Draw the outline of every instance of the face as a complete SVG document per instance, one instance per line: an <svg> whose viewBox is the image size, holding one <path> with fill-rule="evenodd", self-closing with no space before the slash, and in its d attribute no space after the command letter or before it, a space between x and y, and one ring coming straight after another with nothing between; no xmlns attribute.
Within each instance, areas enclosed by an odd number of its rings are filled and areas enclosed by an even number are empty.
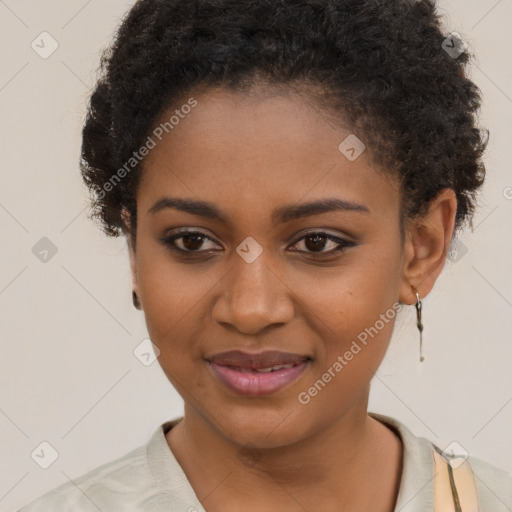
<svg viewBox="0 0 512 512"><path fill-rule="evenodd" d="M145 160L143 176L137 194L138 217L136 243L132 253L132 270L151 339L160 351L159 364L189 407L219 434L235 443L271 447L291 444L319 432L366 406L371 378L381 362L390 341L403 277L403 250L400 234L398 181L372 166L367 149L355 161L346 157L338 147L351 133L349 129L332 125L303 98L295 94L248 96L221 90L210 90L194 97L198 104L153 148ZM295 366L264 372L264 367L288 363ZM268 350L286 353L264 359L257 357ZM221 355L227 351L242 351L242 357ZM169 120L175 109L161 117Z"/></svg>

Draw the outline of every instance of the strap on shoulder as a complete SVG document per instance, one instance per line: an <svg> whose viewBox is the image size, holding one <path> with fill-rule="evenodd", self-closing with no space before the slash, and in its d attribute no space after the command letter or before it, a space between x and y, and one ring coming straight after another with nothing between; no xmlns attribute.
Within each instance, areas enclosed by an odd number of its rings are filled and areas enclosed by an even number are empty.
<svg viewBox="0 0 512 512"><path fill-rule="evenodd" d="M435 494L435 512L479 512L478 499L474 476L470 465L466 460L454 468L441 454L442 452L434 445L433 454L435 465L435 480L434 484Z"/></svg>

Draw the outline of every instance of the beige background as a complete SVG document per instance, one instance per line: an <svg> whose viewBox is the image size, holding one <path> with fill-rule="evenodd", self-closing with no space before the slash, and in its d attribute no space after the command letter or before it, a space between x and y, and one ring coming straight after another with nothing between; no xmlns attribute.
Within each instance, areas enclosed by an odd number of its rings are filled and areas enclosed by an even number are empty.
<svg viewBox="0 0 512 512"><path fill-rule="evenodd" d="M124 240L108 240L85 215L87 196L77 169L81 128L86 100L95 75L100 49L106 45L119 20L132 1L64 0L34 1L0 0L0 31L2 39L2 64L0 69L1 147L0 227L2 232L0 276L0 304L2 332L0 367L0 511L13 511L49 490L145 443L160 423L182 414L182 403L156 362L147 368L134 357L133 350L147 336L143 316L133 308L127 255ZM373 384L370 409L399 418L416 434L425 436L443 448L455 440L471 454L512 471L511 273L512 249L512 176L510 172L512 101L511 38L512 0L456 0L439 2L449 19L448 29L459 32L479 57L472 75L486 98L481 120L492 130L487 160L488 177L473 233L465 231L456 261L447 266L433 293L424 302L426 361L420 368L413 307L399 320L391 348ZM30 453L45 440L60 453L56 462L44 471L32 459ZM30 45L45 30L60 44L50 58L42 59ZM44 264L31 250L45 236L57 247L57 253Z"/></svg>

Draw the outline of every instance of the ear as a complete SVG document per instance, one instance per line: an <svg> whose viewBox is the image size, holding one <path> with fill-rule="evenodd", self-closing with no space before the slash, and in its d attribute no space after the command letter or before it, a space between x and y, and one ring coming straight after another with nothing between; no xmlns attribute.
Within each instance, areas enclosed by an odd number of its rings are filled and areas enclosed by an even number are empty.
<svg viewBox="0 0 512 512"><path fill-rule="evenodd" d="M129 212L124 208L122 212L122 217L124 224L123 231L127 242L129 255L130 267L132 279L132 289L137 293L140 303L140 295L138 287L137 269L136 262L136 252L134 234L132 233L130 221L130 216Z"/></svg>
<svg viewBox="0 0 512 512"><path fill-rule="evenodd" d="M426 297L433 287L444 266L449 249L454 230L457 202L455 192L451 189L443 189L430 203L427 212L419 218L411 220L405 231L403 274L400 292L400 301L406 304L415 304L417 299L414 290L416 288L421 298Z"/></svg>

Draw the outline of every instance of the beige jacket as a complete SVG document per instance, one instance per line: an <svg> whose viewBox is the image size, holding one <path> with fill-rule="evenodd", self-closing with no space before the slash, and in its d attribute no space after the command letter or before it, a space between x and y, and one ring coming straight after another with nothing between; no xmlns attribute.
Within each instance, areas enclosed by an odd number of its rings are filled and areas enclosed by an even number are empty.
<svg viewBox="0 0 512 512"><path fill-rule="evenodd" d="M105 464L70 482L65 483L26 506L17 512L150 512L205 512L195 493L167 443L165 433L183 418L179 418L164 423L157 428L148 443L130 452L118 459ZM436 469L433 445L427 439L416 436L400 422L392 418L374 413L368 413L374 418L392 427L401 437L404 449L402 477L395 512L439 512L434 507L436 499L435 491ZM512 512L512 477L507 473L479 459L469 456L467 460L473 472L477 498L477 508L467 509L461 512ZM455 508L442 506L442 512L452 512ZM447 482L444 478L436 478Z"/></svg>

